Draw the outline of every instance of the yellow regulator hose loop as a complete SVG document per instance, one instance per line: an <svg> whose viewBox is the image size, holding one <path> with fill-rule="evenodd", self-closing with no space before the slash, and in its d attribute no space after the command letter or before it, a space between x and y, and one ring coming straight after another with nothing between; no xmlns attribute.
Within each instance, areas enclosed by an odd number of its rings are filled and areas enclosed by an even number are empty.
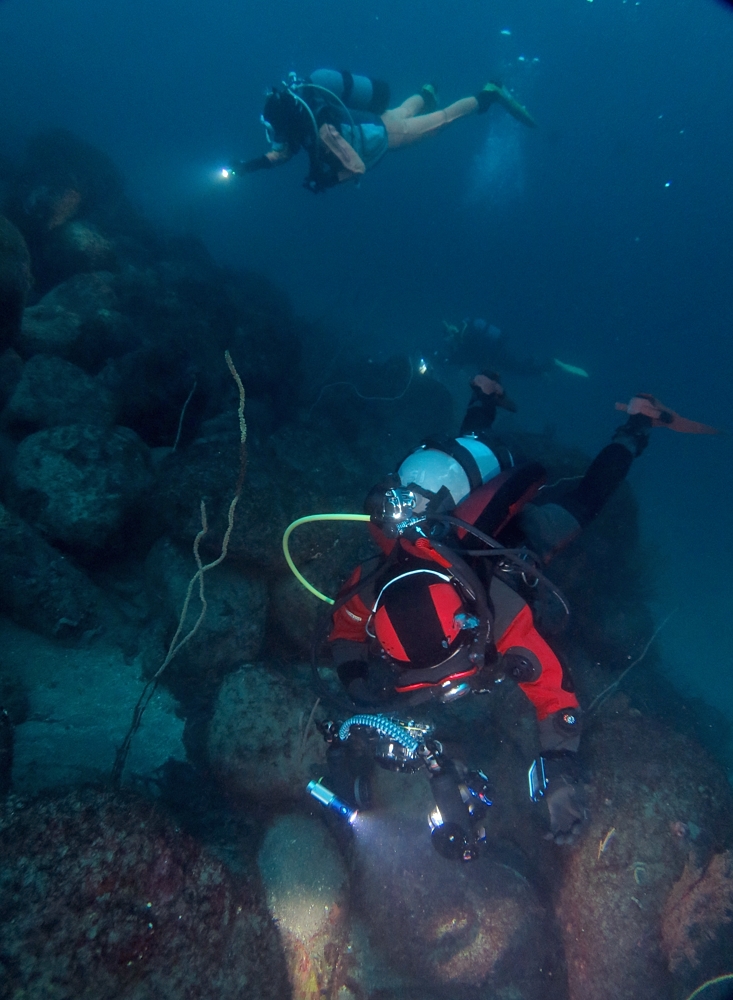
<svg viewBox="0 0 733 1000"><path fill-rule="evenodd" d="M286 561L292 572L298 580L308 591L321 600L329 604L334 604L334 600L316 589L300 572L293 561L289 548L289 539L293 530L302 524L320 521L357 521L370 522L370 516L365 514L331 513L333 514L315 514L302 517L292 522L285 530L282 541L283 550Z"/></svg>
<svg viewBox="0 0 733 1000"><path fill-rule="evenodd" d="M730 995L729 989L733 988L733 973L729 973L709 980L696 989L687 1000L697 1000L709 996L711 1000L722 1000ZM727 989L723 990L708 989L708 987L722 986L724 984L728 984Z"/></svg>

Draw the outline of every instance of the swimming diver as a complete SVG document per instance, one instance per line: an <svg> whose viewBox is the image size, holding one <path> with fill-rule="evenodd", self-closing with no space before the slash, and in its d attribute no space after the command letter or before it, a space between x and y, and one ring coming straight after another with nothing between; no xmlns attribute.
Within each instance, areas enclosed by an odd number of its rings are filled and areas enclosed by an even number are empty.
<svg viewBox="0 0 733 1000"><path fill-rule="evenodd" d="M435 88L428 83L396 108L389 109L390 87L383 81L330 69L320 69L304 80L292 73L283 85L268 92L261 118L271 147L265 155L234 164L224 172L226 176L248 173L284 164L304 148L311 165L304 186L316 194L349 180L357 180L367 171L373 169L387 152L410 145L442 130L458 119L487 112L493 104L498 104L524 125L534 127L534 119L503 85L489 82L474 96L464 98L438 110Z"/></svg>
<svg viewBox="0 0 733 1000"><path fill-rule="evenodd" d="M508 338L499 328L480 317L465 318L459 326L443 320L443 325L445 332L440 352L447 363L459 366L466 365L497 368L514 375L545 375L553 369L553 359L539 359L529 356L519 356L513 352Z"/></svg>

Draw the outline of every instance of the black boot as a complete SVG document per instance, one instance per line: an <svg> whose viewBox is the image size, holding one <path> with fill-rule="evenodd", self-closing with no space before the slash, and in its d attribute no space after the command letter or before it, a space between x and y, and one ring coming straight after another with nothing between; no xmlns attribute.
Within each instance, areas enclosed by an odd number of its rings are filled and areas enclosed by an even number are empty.
<svg viewBox="0 0 733 1000"><path fill-rule="evenodd" d="M428 83L423 85L419 93L422 98L424 103L424 107L421 114L428 114L434 112L437 108L438 104L435 85Z"/></svg>
<svg viewBox="0 0 733 1000"><path fill-rule="evenodd" d="M624 424L617 429L613 435L612 440L621 444L628 448L635 457L639 457L647 447L651 430L653 425L649 417L641 413L635 413Z"/></svg>

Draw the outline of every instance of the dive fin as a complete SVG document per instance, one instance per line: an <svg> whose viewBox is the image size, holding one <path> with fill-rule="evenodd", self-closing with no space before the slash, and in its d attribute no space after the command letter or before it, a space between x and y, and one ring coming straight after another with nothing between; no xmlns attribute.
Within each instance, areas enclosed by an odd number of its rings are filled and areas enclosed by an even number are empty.
<svg viewBox="0 0 733 1000"><path fill-rule="evenodd" d="M495 94L495 100L502 105L507 112L518 121L528 127L536 127L536 122L524 106L519 103L511 94L506 87L502 86L497 88Z"/></svg>
<svg viewBox="0 0 733 1000"><path fill-rule="evenodd" d="M705 434L719 434L720 430L711 426L682 417L667 407L650 394L638 393L628 404L616 402L615 409L626 412L631 416L640 413L650 418L653 427L664 427L682 433Z"/></svg>
<svg viewBox="0 0 733 1000"><path fill-rule="evenodd" d="M535 127L536 123L525 107L520 104L511 94L506 87L494 82L488 82L475 96L478 103L478 114L484 114L493 103L500 103L510 115L523 124L529 127Z"/></svg>

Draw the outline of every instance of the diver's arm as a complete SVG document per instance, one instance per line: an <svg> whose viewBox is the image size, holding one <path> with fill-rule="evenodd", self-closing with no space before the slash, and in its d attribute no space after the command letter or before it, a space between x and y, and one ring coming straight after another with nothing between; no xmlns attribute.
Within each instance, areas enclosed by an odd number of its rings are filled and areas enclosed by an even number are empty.
<svg viewBox="0 0 733 1000"><path fill-rule="evenodd" d="M513 639L518 639L521 645L505 648L504 639L512 640L512 627L497 647L504 655L504 663L508 666L515 664L514 674L525 672L534 678L526 682L520 680L519 686L532 702L537 715L540 743L540 757L538 761L545 779L543 798L548 810L549 830L546 836L559 844L571 844L577 840L587 816L577 757L581 734L581 716L576 696L563 688L563 673L561 663L531 623L531 614L527 606L524 624L519 622Z"/></svg>
<svg viewBox="0 0 733 1000"><path fill-rule="evenodd" d="M289 144L285 143L280 147L271 149L268 153L265 154L265 158L269 160L271 166L281 165L291 159L294 154Z"/></svg>
<svg viewBox="0 0 733 1000"><path fill-rule="evenodd" d="M497 650L502 656L502 664L532 703L537 716L540 741L540 756L535 766L545 777L540 795L548 808L550 829L547 836L559 844L571 843L577 839L587 814L583 800L576 757L581 735L580 710L576 696L564 687L563 669L557 657L535 628L530 608L519 596L495 578L491 586L491 597L495 608L498 639Z"/></svg>
<svg viewBox="0 0 733 1000"><path fill-rule="evenodd" d="M293 155L289 147L286 143L281 149L274 149L263 155L247 161L238 161L229 168L234 175L250 173L280 165L288 161Z"/></svg>
<svg viewBox="0 0 733 1000"><path fill-rule="evenodd" d="M498 405L516 413L516 405L507 397L499 376L496 372L486 370L473 378L470 383L472 395L460 429L460 435L489 431L493 423Z"/></svg>
<svg viewBox="0 0 733 1000"><path fill-rule="evenodd" d="M579 725L576 738L568 735L562 742L558 740L547 721L568 713L577 717L579 705L573 692L565 689L562 665L548 644L536 630L529 606L522 601L522 607L497 641L497 651L502 654L504 667L507 673L515 679L523 692L532 703L538 718L542 751L559 749L576 750L579 737ZM497 585L501 581L494 581L491 588L491 596L497 611L497 621L500 621L502 590ZM513 594L515 601L519 595Z"/></svg>
<svg viewBox="0 0 733 1000"><path fill-rule="evenodd" d="M346 603L337 608L332 619L333 624L329 637L329 644L333 663L342 685L352 700L357 704L365 706L381 706L395 696L390 672L384 669L383 663L370 657L366 625L371 610L364 602L358 590ZM361 577L362 567L358 566L340 592L345 593L356 585Z"/></svg>

